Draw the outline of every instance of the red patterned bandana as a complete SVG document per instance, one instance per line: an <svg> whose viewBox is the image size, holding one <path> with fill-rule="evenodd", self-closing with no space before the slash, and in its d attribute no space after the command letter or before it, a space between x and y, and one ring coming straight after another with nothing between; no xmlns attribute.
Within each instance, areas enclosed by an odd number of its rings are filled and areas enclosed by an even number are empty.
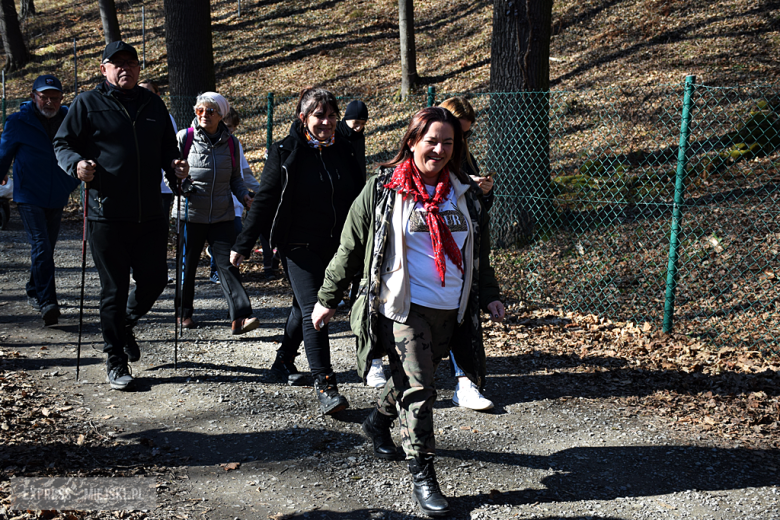
<svg viewBox="0 0 780 520"><path fill-rule="evenodd" d="M304 135L307 140L310 147L314 148L319 149L333 145L335 141L335 131L331 138L325 141L320 141L313 137L304 125Z"/></svg>
<svg viewBox="0 0 780 520"><path fill-rule="evenodd" d="M439 211L439 206L448 196L451 186L448 170L445 168L440 172L435 191L432 197L428 193L419 171L414 163L413 158L409 158L397 166L389 183L384 186L389 189L396 189L405 197L411 197L417 202L421 203L426 214L426 222L430 231L435 263L443 288L445 284L446 262L444 256L444 252L463 274L463 263L461 253L449 229Z"/></svg>

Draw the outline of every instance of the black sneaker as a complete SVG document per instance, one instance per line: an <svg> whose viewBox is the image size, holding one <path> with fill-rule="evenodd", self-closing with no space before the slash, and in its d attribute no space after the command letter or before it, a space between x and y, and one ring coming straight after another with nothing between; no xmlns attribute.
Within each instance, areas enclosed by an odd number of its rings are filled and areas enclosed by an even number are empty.
<svg viewBox="0 0 780 520"><path fill-rule="evenodd" d="M125 342L124 351L128 358L128 361L132 362L136 362L140 359L141 355L140 348L134 337L133 329L129 327L125 329Z"/></svg>
<svg viewBox="0 0 780 520"><path fill-rule="evenodd" d="M314 388L323 414L332 415L348 408L349 404L346 398L338 393L337 387L334 374L332 373L326 375L318 375L314 383Z"/></svg>
<svg viewBox="0 0 780 520"><path fill-rule="evenodd" d="M41 313L43 321L45 326L49 326L57 324L59 316L61 315L60 310L57 304L49 304L41 307Z"/></svg>
<svg viewBox="0 0 780 520"><path fill-rule="evenodd" d="M130 389L134 381L127 364L122 364L108 369L107 380L109 382L112 389L123 391Z"/></svg>
<svg viewBox="0 0 780 520"><path fill-rule="evenodd" d="M305 386L305 375L299 372L293 361L285 361L283 352L278 352L275 362L272 365L270 369L272 375L278 382L287 384L290 386Z"/></svg>

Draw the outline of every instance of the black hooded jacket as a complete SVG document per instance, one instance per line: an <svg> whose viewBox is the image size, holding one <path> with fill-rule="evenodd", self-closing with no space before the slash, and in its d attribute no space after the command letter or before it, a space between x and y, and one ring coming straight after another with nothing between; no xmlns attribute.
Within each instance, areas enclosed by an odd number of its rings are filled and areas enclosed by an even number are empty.
<svg viewBox="0 0 780 520"><path fill-rule="evenodd" d="M288 136L271 146L261 177L259 190L245 218L242 231L232 249L247 258L251 253L252 248L261 233L268 238L271 244L282 249L294 243L322 244L339 242L341 231L351 204L360 192L365 182L353 149L344 139L337 135L333 146L318 149L312 148L303 136L302 125L299 121L294 121Z"/></svg>
<svg viewBox="0 0 780 520"><path fill-rule="evenodd" d="M77 164L83 160L93 160L97 165L94 181L90 182L88 219L100 221L120 221L143 222L155 219L168 218L163 208L160 187L160 169L164 169L170 185L175 185L176 180L171 164L180 154L169 113L161 98L145 89L136 86L133 95L133 118L105 81L92 90L81 93L76 97L54 139L54 146L59 166L68 174L77 178Z"/></svg>
<svg viewBox="0 0 780 520"><path fill-rule="evenodd" d="M347 125L346 121L342 120L337 123L336 134L346 139L352 146L355 152L356 157L364 177L365 178L367 169L366 164L365 130L358 132L355 131Z"/></svg>

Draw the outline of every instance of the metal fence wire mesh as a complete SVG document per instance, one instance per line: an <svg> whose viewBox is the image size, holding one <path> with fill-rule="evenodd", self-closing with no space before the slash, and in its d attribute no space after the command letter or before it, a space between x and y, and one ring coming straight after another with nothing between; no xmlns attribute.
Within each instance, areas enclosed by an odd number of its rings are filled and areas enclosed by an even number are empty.
<svg viewBox="0 0 780 520"><path fill-rule="evenodd" d="M780 326L778 311L778 251L780 247L779 199L780 97L777 87L715 88L689 83L688 127L682 128L686 85L639 89L612 89L542 94L487 94L474 100L481 108L478 122L488 135L472 144L477 156L497 173L496 202L492 211L493 234L498 245L520 244L513 261L519 272L517 290L524 298L610 318L670 329L703 339L716 346L777 355ZM687 134L681 153L681 131Z"/></svg>
<svg viewBox="0 0 780 520"><path fill-rule="evenodd" d="M478 113L469 145L483 172L495 175L495 202L491 212L494 244L511 256L514 282L504 290L530 302L558 306L572 310L689 334L719 348L735 348L771 356L780 355L779 285L780 225L777 218L780 207L780 90L777 86L718 88L697 84L689 77L684 84L539 93L490 93L466 95ZM242 118L237 134L257 178L261 175L266 147L288 134L298 97L268 94L229 99ZM361 96L370 110L365 142L369 172L393 156L411 116L419 109L450 97L432 90L401 102L391 95ZM180 127L191 124L194 99L165 98ZM338 98L342 112L354 97L344 95Z"/></svg>

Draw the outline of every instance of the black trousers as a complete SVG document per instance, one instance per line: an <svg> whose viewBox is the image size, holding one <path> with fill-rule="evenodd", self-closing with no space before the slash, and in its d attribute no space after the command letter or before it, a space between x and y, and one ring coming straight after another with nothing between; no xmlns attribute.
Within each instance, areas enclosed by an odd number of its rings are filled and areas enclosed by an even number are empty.
<svg viewBox="0 0 780 520"><path fill-rule="evenodd" d="M108 354L108 368L127 363L127 357L123 350L125 343L125 325L132 326L150 310L167 284L167 268L166 255L168 227L166 218L142 223L107 221L88 221L89 243L101 283L100 318L104 342L104 352ZM129 281L131 270L136 283L131 292Z"/></svg>
<svg viewBox="0 0 780 520"><path fill-rule="evenodd" d="M197 267L204 245L207 241L211 247L211 253L216 262L217 270L219 274L220 286L228 303L230 316L232 321L252 315L252 308L248 295L243 287L239 270L230 263L229 258L231 248L236 238L236 233L234 220L210 224L186 223L186 244L184 248L184 274L181 297L182 299L180 315L183 318L191 318L193 314L194 288Z"/></svg>
<svg viewBox="0 0 780 520"><path fill-rule="evenodd" d="M283 251L282 260L294 293L292 307L286 323L282 344L279 350L283 352L286 359L292 360L297 354L302 340L312 375L313 377L332 373L328 331L328 325L316 332L311 321L311 316L314 306L317 302L317 293L324 280L325 269L336 251L338 243L320 247L304 246L289 246Z"/></svg>

